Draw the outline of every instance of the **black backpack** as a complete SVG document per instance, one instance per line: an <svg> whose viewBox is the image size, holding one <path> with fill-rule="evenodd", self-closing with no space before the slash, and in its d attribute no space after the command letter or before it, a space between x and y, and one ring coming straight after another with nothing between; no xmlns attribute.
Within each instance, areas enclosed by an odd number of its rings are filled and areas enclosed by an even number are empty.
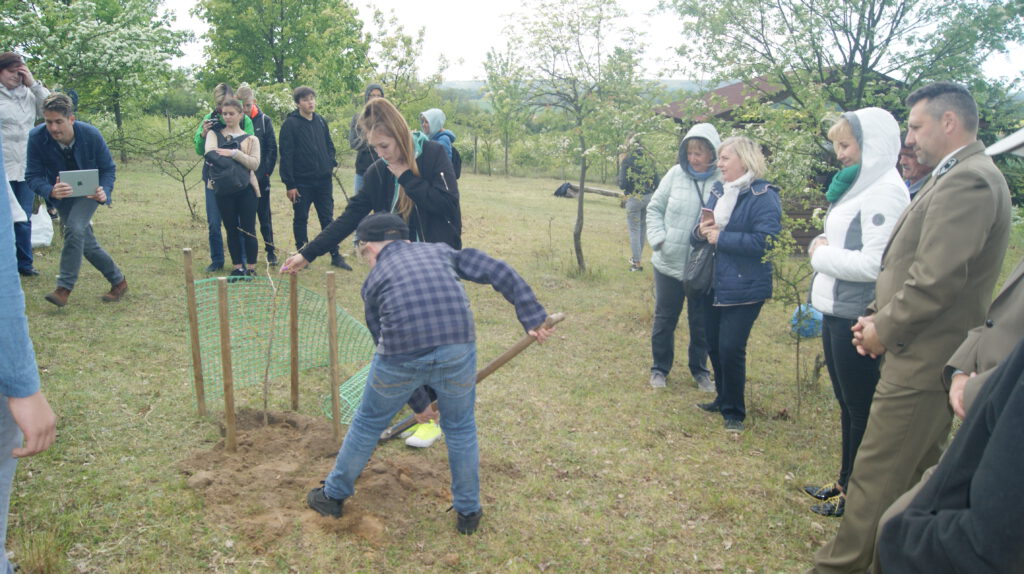
<svg viewBox="0 0 1024 574"><path fill-rule="evenodd" d="M462 159L460 154L457 148L453 145L451 148L452 152L451 162L452 162L455 178L458 179L461 177Z"/></svg>
<svg viewBox="0 0 1024 574"><path fill-rule="evenodd" d="M216 196L223 196L232 195L251 187L250 173L248 169L231 157L222 156L212 150L204 155L208 174L208 186L214 190ZM246 134L227 140L220 131L216 131L218 142L218 147L222 149L240 149L240 143L250 135Z"/></svg>

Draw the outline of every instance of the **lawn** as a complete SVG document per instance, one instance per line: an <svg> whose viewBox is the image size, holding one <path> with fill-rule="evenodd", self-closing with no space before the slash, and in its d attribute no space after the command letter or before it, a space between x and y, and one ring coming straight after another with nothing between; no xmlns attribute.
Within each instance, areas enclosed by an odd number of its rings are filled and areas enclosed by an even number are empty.
<svg viewBox="0 0 1024 574"><path fill-rule="evenodd" d="M119 168L113 209L100 209L93 220L97 237L125 272L131 290L120 304L103 304L99 297L110 286L87 264L66 308L57 309L42 299L54 286L60 243L36 252L40 277L22 280L44 390L59 417L58 441L48 452L21 462L15 483L8 547L28 572L388 572L425 570L463 572L793 572L808 566L812 553L834 533L838 521L814 515L800 485L832 480L838 469L838 411L826 377L807 386L798 413L788 309L774 301L765 306L748 347L747 430L739 437L725 434L720 420L693 407L708 397L696 389L685 368L685 327L677 333L677 364L665 389L648 388L653 290L649 262L642 273L630 273L625 214L615 199L588 195L583 245L589 272L577 274L571 243L576 201L552 197L559 180L462 177L461 185L465 246L478 247L513 264L531 284L548 310L568 314L552 341L531 347L480 385L477 402L485 515L477 536L459 537L441 492L418 490L417 480L447 485L447 457L443 444L415 452L396 440L378 449L373 462L381 468L416 467L430 472L413 476L408 505L361 509L381 526L373 536L358 536L302 509L305 492L322 480L333 459L321 455L316 464L284 466L271 478L295 493L282 503L264 497L258 485L240 485L214 513L210 495L190 486L181 462L220 452L223 403L209 398L210 416L197 416L191 373L182 249L192 247L196 278L205 278L206 222L191 220L179 186L146 164L135 163ZM489 287L468 285L476 316L481 366L522 336L511 307ZM324 370L303 374L299 414L322 420L322 397L329 391ZM359 262L353 272L339 272L338 304L362 322L359 286L369 269ZM273 202L277 243L291 247L291 213L276 177ZM299 279L303 287L324 293L326 261L319 261ZM288 410L287 380L274 380L270 409ZM262 409L262 394L251 388L235 397L238 408ZM275 536L263 536L251 519L276 510ZM805 341L805 365L812 365L820 344ZM1021 258L1018 233L1004 268ZM241 460L221 452L208 460L237 465Z"/></svg>

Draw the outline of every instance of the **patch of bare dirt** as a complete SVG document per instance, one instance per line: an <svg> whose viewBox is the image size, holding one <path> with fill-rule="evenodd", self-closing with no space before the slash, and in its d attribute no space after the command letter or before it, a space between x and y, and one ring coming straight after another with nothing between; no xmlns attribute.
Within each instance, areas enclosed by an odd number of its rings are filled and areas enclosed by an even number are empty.
<svg viewBox="0 0 1024 574"><path fill-rule="evenodd" d="M356 493L345 504L342 519L322 517L305 506L306 493L324 479L333 466L340 441L335 442L330 421L290 412L267 412L268 424L264 424L263 411L244 409L236 416L237 452L226 452L223 439L208 451L196 452L177 466L188 477L187 484L203 497L208 520L228 526L254 546L267 548L294 530L296 524L329 532L355 535L377 546L409 532L416 518L409 513L450 505L449 476L446 458L401 450L407 448L398 441L377 450L356 484Z"/></svg>

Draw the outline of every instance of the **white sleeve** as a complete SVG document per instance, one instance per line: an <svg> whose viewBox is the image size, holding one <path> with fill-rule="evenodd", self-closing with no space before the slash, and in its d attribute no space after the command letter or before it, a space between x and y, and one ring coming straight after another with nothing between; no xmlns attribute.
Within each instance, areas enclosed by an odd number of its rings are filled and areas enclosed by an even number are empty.
<svg viewBox="0 0 1024 574"><path fill-rule="evenodd" d="M846 281L865 282L876 281L879 272L882 256L894 226L909 202L907 189L885 183L870 191L863 201L859 216L862 232L862 247L858 250L845 249L842 245L826 245L818 247L811 259L811 264L815 271Z"/></svg>

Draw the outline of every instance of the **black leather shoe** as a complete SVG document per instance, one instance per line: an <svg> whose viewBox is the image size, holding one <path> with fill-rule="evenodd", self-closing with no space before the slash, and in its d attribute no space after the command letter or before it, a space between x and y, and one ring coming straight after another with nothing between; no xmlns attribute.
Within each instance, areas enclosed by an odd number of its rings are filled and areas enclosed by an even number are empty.
<svg viewBox="0 0 1024 574"><path fill-rule="evenodd" d="M471 535L476 531L483 513L482 509L474 513L468 514L456 513L458 514L456 527L458 532L465 535Z"/></svg>
<svg viewBox="0 0 1024 574"><path fill-rule="evenodd" d="M21 269L19 268L18 272L21 276L30 277L38 276L40 273L33 268Z"/></svg>
<svg viewBox="0 0 1024 574"><path fill-rule="evenodd" d="M349 271L352 271L352 267L346 262L343 256L340 253L332 255L331 264L334 267Z"/></svg>
<svg viewBox="0 0 1024 574"><path fill-rule="evenodd" d="M713 402L708 402L706 403L696 403L697 407L702 410L709 413L721 413L721 407L717 403Z"/></svg>
<svg viewBox="0 0 1024 574"><path fill-rule="evenodd" d="M842 517L845 509L845 494L839 494L819 504L811 506L811 510L816 513L824 516L835 517Z"/></svg>
<svg viewBox="0 0 1024 574"><path fill-rule="evenodd" d="M819 500L824 501L843 493L839 486L836 482L830 484L822 486L810 485L805 485L802 489L805 493Z"/></svg>

